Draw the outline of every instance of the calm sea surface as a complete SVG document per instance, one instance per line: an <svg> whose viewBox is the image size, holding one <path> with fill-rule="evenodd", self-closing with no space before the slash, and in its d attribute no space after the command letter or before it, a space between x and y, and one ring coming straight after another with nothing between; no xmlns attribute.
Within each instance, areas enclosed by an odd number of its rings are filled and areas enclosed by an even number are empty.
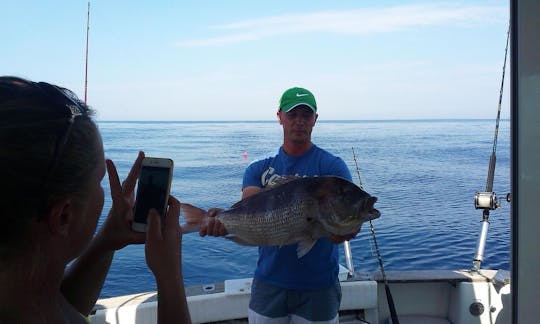
<svg viewBox="0 0 540 324"><path fill-rule="evenodd" d="M359 183L352 151L354 147L364 189L379 199L376 205L383 216L373 222L385 270L412 269L467 269L471 267L481 226L481 212L473 207L474 192L485 190L489 159L492 150L495 120L430 120L426 121L319 121L313 131L313 141L319 146L343 158L348 165L354 180ZM116 163L122 180L126 176L139 150L143 150L149 156L173 158L175 164L172 194L182 201L207 209L213 207L228 208L240 198L243 171L250 161L275 153L282 140L281 126L276 122L100 122L106 156ZM186 286L252 276L257 257L257 248L240 246L223 238L201 237L195 233L183 236L183 267ZM100 298L156 290L155 281L145 262L143 245L130 246L117 252ZM481 267L510 270L510 205L503 200L503 207L491 212L484 262ZM501 201L510 190L510 121L501 121L497 146L497 160L494 189ZM351 241L355 269L362 271L378 270L378 265L369 224L364 224L360 234ZM107 177L105 177L106 200L101 222L111 206ZM344 265L344 258L341 248L341 259Z"/></svg>

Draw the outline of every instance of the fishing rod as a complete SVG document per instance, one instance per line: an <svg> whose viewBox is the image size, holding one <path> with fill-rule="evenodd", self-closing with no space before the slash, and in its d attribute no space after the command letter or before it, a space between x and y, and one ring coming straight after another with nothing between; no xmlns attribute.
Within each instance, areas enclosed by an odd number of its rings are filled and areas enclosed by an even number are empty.
<svg viewBox="0 0 540 324"><path fill-rule="evenodd" d="M493 189L494 176L496 161L496 152L501 108L505 75L505 71L508 51L510 32L510 26L508 29L503 67L498 106L492 152L490 157L488 173L486 184L486 188L484 192L476 192L474 198L475 209L483 209L483 215L481 231L477 244L476 253L473 260L473 266L471 271L478 272L481 264L484 258L484 253L487 236L487 232L489 227L489 216L490 210L494 210L502 206L501 205ZM507 194L506 198L507 202L510 202L510 194Z"/></svg>
<svg viewBox="0 0 540 324"><path fill-rule="evenodd" d="M399 324L399 322L392 295L388 284L379 247L376 237L375 231L372 220L369 220L370 226L370 231L371 231L375 247L377 259L380 267L386 294L387 301L390 313L391 319L391 324ZM363 186L358 165L355 152L353 147L352 149L353 157L355 164L356 171L358 178L359 183L359 187L363 190Z"/></svg>
<svg viewBox="0 0 540 324"><path fill-rule="evenodd" d="M89 28L90 8L90 1L88 1L87 18L87 22L86 41L86 48L85 67L85 75L84 94L84 102L86 105L87 101L87 94L88 74L88 54L89 34Z"/></svg>

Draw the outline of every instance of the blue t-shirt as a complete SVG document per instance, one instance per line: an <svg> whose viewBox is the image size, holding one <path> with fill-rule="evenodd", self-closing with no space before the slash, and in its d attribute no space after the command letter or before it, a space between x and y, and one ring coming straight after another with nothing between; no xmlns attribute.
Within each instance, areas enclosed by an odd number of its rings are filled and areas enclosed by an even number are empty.
<svg viewBox="0 0 540 324"><path fill-rule="evenodd" d="M296 250L298 243L279 247L275 246L269 247L259 247L259 257L254 277L269 284L288 289L303 290L314 290L327 288L336 282L339 270L338 261L338 246L326 238L320 238L306 256L298 259ZM352 181L350 171L342 159L314 145L307 152L300 156L287 155L281 147L276 156L257 161L249 165L244 174L242 187L252 186L263 187L271 183L274 177L291 175L300 176L338 176Z"/></svg>

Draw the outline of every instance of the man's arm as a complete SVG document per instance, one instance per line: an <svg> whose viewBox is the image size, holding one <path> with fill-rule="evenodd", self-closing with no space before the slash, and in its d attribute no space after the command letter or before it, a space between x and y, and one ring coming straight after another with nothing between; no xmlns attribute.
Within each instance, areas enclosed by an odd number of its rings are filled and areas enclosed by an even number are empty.
<svg viewBox="0 0 540 324"><path fill-rule="evenodd" d="M244 188L243 187L241 199L243 200L244 199L261 191L262 190L260 187L254 186L248 186Z"/></svg>

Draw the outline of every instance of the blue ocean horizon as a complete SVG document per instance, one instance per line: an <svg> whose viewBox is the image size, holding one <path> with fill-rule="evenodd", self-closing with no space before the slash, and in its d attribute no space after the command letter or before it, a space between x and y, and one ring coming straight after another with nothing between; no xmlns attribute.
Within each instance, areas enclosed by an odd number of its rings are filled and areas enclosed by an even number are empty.
<svg viewBox="0 0 540 324"><path fill-rule="evenodd" d="M392 122L457 122L464 121L462 122L481 121L491 121L495 122L495 119L485 118L421 118L417 119L370 119L348 120L330 120L318 119L316 123L353 123ZM144 124L161 123L172 124L176 123L187 124L201 124L212 123L216 124L237 123L276 123L276 120L272 119L268 119L264 120L98 120L98 123L139 123ZM500 121L505 122L509 122L510 118L501 118Z"/></svg>
<svg viewBox="0 0 540 324"><path fill-rule="evenodd" d="M350 170L355 183L361 183L366 191L379 198L375 207L381 211L381 217L373 222L385 270L470 269L481 227L482 211L474 208L473 200L475 191L485 191L489 160L493 147L495 119L424 119L420 120L398 120L318 121L311 135L315 144L343 158ZM175 164L171 194L182 201L205 209L214 207L227 208L240 199L243 171L251 161L275 154L282 141L282 129L276 120L262 121L98 121L107 157L114 161L123 180L140 150L148 156L172 158ZM229 279L251 277L257 260L257 248L241 246L224 238L204 237L192 232L183 236L183 272L186 286L212 283ZM505 119L500 122L498 138L494 188L503 206L492 212L482 268L510 270L510 205L502 199L510 190L510 121ZM145 262L143 245L134 245L117 252L101 293L101 298L156 290L154 279ZM351 243L355 269L361 271L379 270L369 224L364 224L360 233ZM107 194L100 224L111 206L108 181L106 176L102 184ZM340 246L340 259L344 265L343 250Z"/></svg>

